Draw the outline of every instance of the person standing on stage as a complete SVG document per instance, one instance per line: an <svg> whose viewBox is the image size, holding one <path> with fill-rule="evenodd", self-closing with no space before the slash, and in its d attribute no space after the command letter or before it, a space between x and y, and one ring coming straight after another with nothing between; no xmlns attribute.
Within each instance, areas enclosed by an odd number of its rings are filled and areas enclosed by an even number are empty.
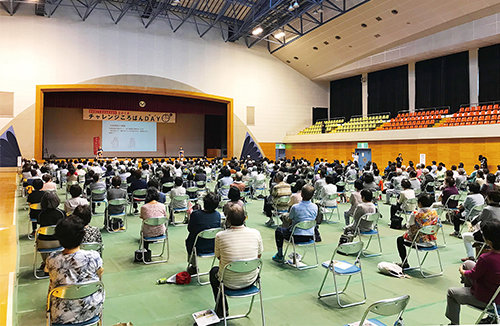
<svg viewBox="0 0 500 326"><path fill-rule="evenodd" d="M184 158L184 151L182 146L180 147L179 148L179 156L180 160L182 158Z"/></svg>

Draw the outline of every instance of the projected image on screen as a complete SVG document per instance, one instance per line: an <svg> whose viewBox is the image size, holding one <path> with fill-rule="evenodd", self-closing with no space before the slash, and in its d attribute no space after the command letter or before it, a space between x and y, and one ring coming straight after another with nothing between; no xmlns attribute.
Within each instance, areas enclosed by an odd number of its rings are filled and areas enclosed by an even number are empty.
<svg viewBox="0 0 500 326"><path fill-rule="evenodd" d="M126 151L134 152L135 151L141 152L152 151L157 151L157 138L156 123L150 122L135 122L113 121L102 121L102 147L103 151L113 152Z"/></svg>

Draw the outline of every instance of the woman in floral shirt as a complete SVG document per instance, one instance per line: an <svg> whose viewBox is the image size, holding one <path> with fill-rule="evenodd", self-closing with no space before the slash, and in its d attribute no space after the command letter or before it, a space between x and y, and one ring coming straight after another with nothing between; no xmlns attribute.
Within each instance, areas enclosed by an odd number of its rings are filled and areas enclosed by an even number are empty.
<svg viewBox="0 0 500 326"><path fill-rule="evenodd" d="M65 249L61 252L52 253L46 260L45 271L49 273L50 279L49 292L55 288L60 286L100 280L103 272L102 264L102 260L99 254L95 251L80 250L80 246L85 232L81 219L75 216L71 216L60 221L56 227L55 234L60 243ZM56 324L79 323L87 321L101 314L105 295L104 291L99 291L90 296L76 300L67 300L51 297L51 322Z"/></svg>
<svg viewBox="0 0 500 326"><path fill-rule="evenodd" d="M75 208L73 214L79 217L83 222L85 226L84 229L85 233L83 238L82 243L93 243L97 242L102 244L102 236L100 231L98 227L93 226L89 225L92 217L90 207L89 205L80 205Z"/></svg>
<svg viewBox="0 0 500 326"><path fill-rule="evenodd" d="M409 245L414 239L420 229L425 226L438 224L438 215L436 211L430 207L433 203L433 197L423 194L418 199L418 210L412 213L407 223L407 231L401 236L397 238L397 247L402 263L400 264L403 268L407 268L410 266L407 262L403 264L405 262L407 254L405 244ZM420 234L418 239L416 241L417 244L424 244L427 242L436 240L435 235L426 235Z"/></svg>

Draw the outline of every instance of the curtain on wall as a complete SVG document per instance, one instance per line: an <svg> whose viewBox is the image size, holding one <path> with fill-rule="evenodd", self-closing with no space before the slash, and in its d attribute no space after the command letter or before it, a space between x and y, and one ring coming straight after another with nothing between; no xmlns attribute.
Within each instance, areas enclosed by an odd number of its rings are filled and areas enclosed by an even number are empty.
<svg viewBox="0 0 500 326"><path fill-rule="evenodd" d="M327 120L328 118L328 108L318 107L313 107L312 110L312 124L319 120Z"/></svg>
<svg viewBox="0 0 500 326"><path fill-rule="evenodd" d="M374 72L368 74L368 113L371 114L376 113L389 112L393 115L402 110L408 110L408 65L404 65L388 69Z"/></svg>
<svg viewBox="0 0 500 326"><path fill-rule="evenodd" d="M480 48L478 53L479 69L479 102L497 101L500 100L500 43L489 47Z"/></svg>
<svg viewBox="0 0 500 326"><path fill-rule="evenodd" d="M445 56L423 61L417 62L415 66L416 80L416 108L426 108L444 106L450 106L452 112L458 109L461 104L469 103L469 59L468 52L461 52L456 54Z"/></svg>
<svg viewBox="0 0 500 326"><path fill-rule="evenodd" d="M361 75L357 75L355 76L330 82L330 118L341 117L348 119L352 116L362 114L362 100L361 79Z"/></svg>

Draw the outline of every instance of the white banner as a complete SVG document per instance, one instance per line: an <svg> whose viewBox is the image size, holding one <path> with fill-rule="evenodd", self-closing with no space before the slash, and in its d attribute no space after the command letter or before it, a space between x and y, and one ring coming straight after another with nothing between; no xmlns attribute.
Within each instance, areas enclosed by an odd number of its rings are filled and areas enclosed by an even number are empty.
<svg viewBox="0 0 500 326"><path fill-rule="evenodd" d="M131 111L112 110L96 109L83 109L83 120L89 120L100 121L104 120L113 121L146 122L167 123L176 123L176 113L168 112L153 112Z"/></svg>

